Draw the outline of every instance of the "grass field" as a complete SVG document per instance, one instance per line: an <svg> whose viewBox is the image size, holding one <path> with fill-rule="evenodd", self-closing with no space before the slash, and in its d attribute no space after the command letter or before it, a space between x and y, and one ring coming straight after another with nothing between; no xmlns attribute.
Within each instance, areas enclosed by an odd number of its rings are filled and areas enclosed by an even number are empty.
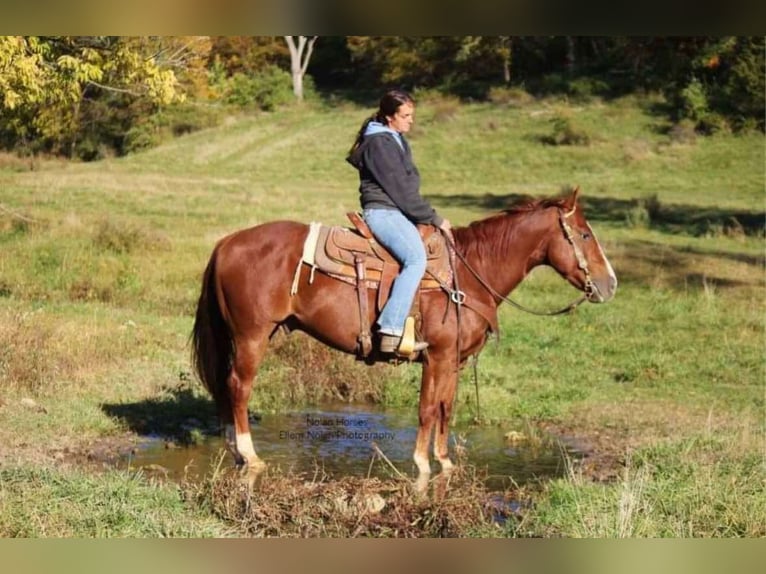
<svg viewBox="0 0 766 574"><path fill-rule="evenodd" d="M679 132L660 113L662 98L646 96L586 104L555 100L525 100L516 104L462 104L441 98L420 101L411 140L428 200L458 226L483 217L522 197L554 195L573 184L581 186L583 205L621 281L617 297L605 306L584 306L571 316L541 319L502 306L500 342L488 345L479 362L481 412L477 414L469 371L462 376L456 416L513 430L532 429L575 437L591 455L571 465L567 478L542 482L527 493L534 503L502 527L468 527L462 534L489 536L766 536L766 387L764 383L764 134L699 136ZM184 418L213 412L209 400L190 374L188 339L202 271L216 239L232 231L276 218L343 223L345 211L357 209L356 174L342 159L367 111L348 103L307 105L254 116L231 116L218 128L190 134L138 155L88 164L42 161L33 172L9 156L0 163L0 536L222 536L263 531L232 515L212 478L203 495L138 474L93 467L87 453L136 438L136 431L104 405L165 405L164 425L149 430L172 433ZM278 342L264 364L251 404L252 411L284 410L337 397L411 407L415 424L418 373L414 366L365 368L296 336ZM531 308L554 308L574 298L574 291L549 270L539 269L513 295ZM589 145L553 145L563 125L587 138Z"/></svg>

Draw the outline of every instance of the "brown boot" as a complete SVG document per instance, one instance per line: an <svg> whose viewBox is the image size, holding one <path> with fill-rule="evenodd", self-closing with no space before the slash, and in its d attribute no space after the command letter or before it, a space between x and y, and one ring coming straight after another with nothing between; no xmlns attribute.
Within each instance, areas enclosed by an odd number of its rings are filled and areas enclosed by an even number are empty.
<svg viewBox="0 0 766 574"><path fill-rule="evenodd" d="M386 334L381 334L380 347L380 351L383 353L397 353L402 340L402 336ZM429 346L427 342L416 341L413 348L413 354L424 350Z"/></svg>

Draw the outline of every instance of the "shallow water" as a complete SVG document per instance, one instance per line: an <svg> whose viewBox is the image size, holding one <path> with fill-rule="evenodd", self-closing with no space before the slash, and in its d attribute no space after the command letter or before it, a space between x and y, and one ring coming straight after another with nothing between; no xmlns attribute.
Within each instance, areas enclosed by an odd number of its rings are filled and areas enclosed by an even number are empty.
<svg viewBox="0 0 766 574"><path fill-rule="evenodd" d="M385 410L365 405L331 404L324 407L264 416L251 424L256 451L271 466L279 466L285 471L313 473L317 468L331 476L391 476L391 468L377 457L371 443L375 443L398 470L414 477L416 473L412 457L416 434L417 418L416 410ZM509 428L480 426L457 425L451 429L450 450L453 461L456 442L466 447L466 461L487 472L487 487L500 489L509 486L512 480L520 485L534 479L562 476L565 470L564 455L577 459L580 453L568 446L532 446L526 443L512 445L503 437ZM200 476L206 474L225 446L221 437L207 437L199 445L167 448L167 442L161 438L147 440L121 461L121 465L161 472L174 479L180 479L186 474ZM439 470L438 463L432 462L434 472ZM232 462L229 456L224 464Z"/></svg>

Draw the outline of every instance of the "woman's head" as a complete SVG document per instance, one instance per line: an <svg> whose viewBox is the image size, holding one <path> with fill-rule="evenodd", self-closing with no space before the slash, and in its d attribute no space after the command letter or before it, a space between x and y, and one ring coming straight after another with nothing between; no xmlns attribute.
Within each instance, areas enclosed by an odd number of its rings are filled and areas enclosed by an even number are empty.
<svg viewBox="0 0 766 574"><path fill-rule="evenodd" d="M375 117L377 121L401 133L405 133L409 131L414 119L414 99L407 93L400 90L390 90L381 98L378 111Z"/></svg>
<svg viewBox="0 0 766 574"><path fill-rule="evenodd" d="M391 128L401 133L406 133L410 128L413 122L415 100L407 93L401 90L391 90L384 94L379 103L379 107L376 113L365 120L358 131L354 142L348 154L349 157L358 149L362 142L365 133L370 122L375 121Z"/></svg>

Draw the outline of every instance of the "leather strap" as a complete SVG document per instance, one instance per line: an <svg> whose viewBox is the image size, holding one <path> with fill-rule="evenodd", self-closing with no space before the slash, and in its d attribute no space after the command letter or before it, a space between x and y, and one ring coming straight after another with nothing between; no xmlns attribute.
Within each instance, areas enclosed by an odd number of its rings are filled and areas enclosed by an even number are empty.
<svg viewBox="0 0 766 574"><path fill-rule="evenodd" d="M357 338L359 345L359 350L362 357L367 357L370 353L372 349L372 340L370 331L368 305L368 300L367 287L365 277L365 258L361 255L355 255L354 259L357 282L356 282L358 298L360 318L360 332Z"/></svg>
<svg viewBox="0 0 766 574"><path fill-rule="evenodd" d="M346 215L355 228L364 238L368 239L372 239L373 235L367 224L359 213L355 212L348 212Z"/></svg>
<svg viewBox="0 0 766 574"><path fill-rule="evenodd" d="M497 316L497 307L489 305L473 297L466 297L462 304L464 306L470 309L478 314L489 323L492 333L497 334L499 333L499 328Z"/></svg>

